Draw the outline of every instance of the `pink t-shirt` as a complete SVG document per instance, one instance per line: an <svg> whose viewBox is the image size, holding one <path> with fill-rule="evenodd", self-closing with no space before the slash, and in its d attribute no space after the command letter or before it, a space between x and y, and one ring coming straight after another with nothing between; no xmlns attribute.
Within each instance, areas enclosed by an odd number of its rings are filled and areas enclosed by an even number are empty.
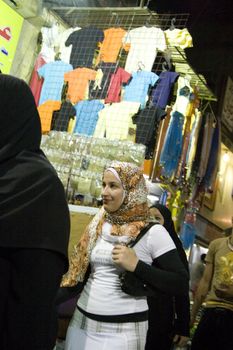
<svg viewBox="0 0 233 350"><path fill-rule="evenodd" d="M35 99L36 104L38 107L40 96L40 95L44 79L39 77L37 70L45 64L46 64L46 62L41 54L39 54L36 60L29 85L31 89L33 95Z"/></svg>
<svg viewBox="0 0 233 350"><path fill-rule="evenodd" d="M117 73L112 74L109 87L108 89L107 96L105 100L105 103L118 102L120 101L120 95L122 84L128 82L131 76L131 74L130 74L123 69L124 68L119 67L116 72Z"/></svg>

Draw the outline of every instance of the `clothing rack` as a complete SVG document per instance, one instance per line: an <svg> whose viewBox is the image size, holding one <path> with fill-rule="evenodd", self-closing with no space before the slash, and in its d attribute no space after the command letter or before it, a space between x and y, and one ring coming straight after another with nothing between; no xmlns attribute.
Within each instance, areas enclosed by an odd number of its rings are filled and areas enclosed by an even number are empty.
<svg viewBox="0 0 233 350"><path fill-rule="evenodd" d="M94 26L100 29L106 29L111 27L118 26L126 30L130 30L142 26L153 26L161 28L163 30L170 29L172 27L181 29L185 28L190 14L184 13L158 14L145 7L135 7L123 8L119 7L115 8L103 8L85 7L81 8L73 7L54 7L50 11L59 18L69 27L85 27L89 25ZM186 58L185 51L177 47L169 47L171 54L171 60L175 67L175 69L179 74L186 73L191 74L191 85L198 85L200 98L207 100L216 100L216 98L207 85L204 77L196 73L188 63ZM161 54L161 60L157 60L156 64L156 68L159 72L163 70L164 57Z"/></svg>

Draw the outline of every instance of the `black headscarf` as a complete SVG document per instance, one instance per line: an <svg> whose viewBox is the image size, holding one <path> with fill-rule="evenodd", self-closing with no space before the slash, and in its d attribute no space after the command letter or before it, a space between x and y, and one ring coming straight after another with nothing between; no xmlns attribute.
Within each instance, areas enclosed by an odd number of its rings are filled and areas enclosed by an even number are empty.
<svg viewBox="0 0 233 350"><path fill-rule="evenodd" d="M69 213L63 187L54 169L40 149L41 133L40 121L34 98L29 87L23 80L8 75L0 74L0 81L0 246L7 247L41 248L50 249L61 253L67 258L67 248L69 236Z"/></svg>
<svg viewBox="0 0 233 350"><path fill-rule="evenodd" d="M174 223L172 219L171 211L165 206L161 204L157 203L153 205L149 208L155 208L159 210L164 219L164 226L168 232L173 241L176 246L180 258L184 265L187 270L188 271L189 271L189 267L186 254L183 248L182 243L177 234L175 230Z"/></svg>

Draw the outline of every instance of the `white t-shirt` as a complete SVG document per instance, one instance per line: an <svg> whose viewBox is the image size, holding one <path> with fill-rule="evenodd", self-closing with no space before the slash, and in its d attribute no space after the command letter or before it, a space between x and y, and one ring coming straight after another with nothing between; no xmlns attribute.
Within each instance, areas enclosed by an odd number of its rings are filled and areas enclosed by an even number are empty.
<svg viewBox="0 0 233 350"><path fill-rule="evenodd" d="M164 32L160 28L143 26L131 30L127 33L125 35L123 39L123 44L130 44L130 49L126 61L125 70L130 73L138 71L140 69L146 71L151 71L152 67L158 51L163 51L167 48Z"/></svg>
<svg viewBox="0 0 233 350"><path fill-rule="evenodd" d="M114 264L112 258L112 250L115 244L128 241L129 236L113 236L110 234L111 226L109 223L104 223L102 233L97 241L96 245L91 254L91 274L84 288L78 301L78 306L87 312L99 315L119 315L146 311L148 308L146 297L133 297L121 291L119 276L122 269ZM175 249L175 245L165 228L158 224L151 227L148 231L133 248L139 259L150 265L154 259L171 250Z"/></svg>
<svg viewBox="0 0 233 350"><path fill-rule="evenodd" d="M42 38L42 44L40 53L45 61L48 63L54 61L55 53L54 47L54 43L59 33L59 29L58 25L54 25L50 28L44 27L41 28Z"/></svg>

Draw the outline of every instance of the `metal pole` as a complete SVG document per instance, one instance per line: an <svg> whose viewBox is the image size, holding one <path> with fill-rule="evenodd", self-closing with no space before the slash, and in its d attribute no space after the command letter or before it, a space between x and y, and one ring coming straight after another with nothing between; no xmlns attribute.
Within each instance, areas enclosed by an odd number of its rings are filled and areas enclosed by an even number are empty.
<svg viewBox="0 0 233 350"><path fill-rule="evenodd" d="M145 4L145 0L140 0L140 5L138 5L142 8L143 8Z"/></svg>

